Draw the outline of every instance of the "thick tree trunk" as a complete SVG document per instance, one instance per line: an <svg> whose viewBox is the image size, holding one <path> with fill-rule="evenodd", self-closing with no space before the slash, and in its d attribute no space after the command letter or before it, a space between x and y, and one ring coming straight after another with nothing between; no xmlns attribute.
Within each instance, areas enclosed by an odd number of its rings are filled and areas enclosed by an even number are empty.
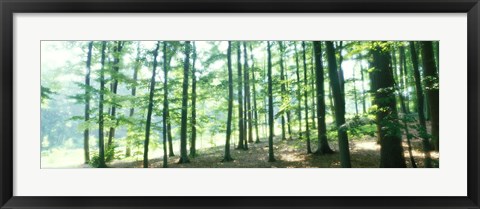
<svg viewBox="0 0 480 209"><path fill-rule="evenodd" d="M196 53L196 49L195 42L193 42L192 66L192 104L191 132L190 154L191 158L196 156L196 99L197 95L196 90L196 77L195 72L196 74L195 64L197 55Z"/></svg>
<svg viewBox="0 0 480 209"><path fill-rule="evenodd" d="M312 153L310 139L309 121L308 110L308 93L307 89L308 85L307 68L306 63L306 48L305 43L306 42L302 41L303 60L304 76L304 86L303 84L304 89L304 93L305 101L304 99L305 113L305 127L306 131L307 147L307 153Z"/></svg>
<svg viewBox="0 0 480 209"><path fill-rule="evenodd" d="M104 142L104 122L103 103L104 101L105 83L104 73L105 69L105 59L106 41L102 41L102 49L101 60L100 81L100 86L99 107L99 147L99 162L98 166L99 168L103 168L107 167L105 163Z"/></svg>
<svg viewBox="0 0 480 209"><path fill-rule="evenodd" d="M426 168L432 167L431 162L431 155L430 157L431 146L428 138L427 133L426 121L424 111L424 96L419 67L418 60L418 56L416 51L414 41L409 42L412 60L414 75L417 99L417 109L419 120L420 125L420 129L425 157L424 163Z"/></svg>
<svg viewBox="0 0 480 209"><path fill-rule="evenodd" d="M349 147L348 137L346 128L344 127L345 123L345 100L344 93L341 88L341 77L338 76L336 59L334 46L332 41L326 41L326 48L329 70L329 76L335 103L336 120L336 126L338 135L340 158L340 163L343 168L349 168L351 167Z"/></svg>
<svg viewBox="0 0 480 209"><path fill-rule="evenodd" d="M379 133L381 149L380 154L381 154L380 167L385 168L403 168L407 166L403 155L403 150L401 137L401 133L398 126L398 119L396 106L393 73L390 64L390 56L388 50L388 42L376 42L372 44L371 53L373 56L372 64L374 69L370 72L371 86L371 90L374 96L374 103L377 107L376 116L376 121Z"/></svg>
<svg viewBox="0 0 480 209"><path fill-rule="evenodd" d="M298 104L297 111L297 115L299 123L299 129L298 127L299 136L300 140L302 137L302 117L301 106L302 96L301 91L302 87L300 79L299 70L300 72L299 60L299 56L297 48L296 42L294 42L295 60L296 67L297 91L297 100Z"/></svg>
<svg viewBox="0 0 480 209"><path fill-rule="evenodd" d="M240 149L244 150L245 148L245 133L244 120L244 116L243 105L244 107L242 88L243 87L242 82L243 78L242 77L242 75L241 52L240 43L241 42L237 42L236 46L237 50L237 66L238 84L238 88L237 86L238 92L238 96L237 94L238 100L238 110L239 118L238 116L239 123L238 121L239 127L239 141L236 149Z"/></svg>
<svg viewBox="0 0 480 209"><path fill-rule="evenodd" d="M267 41L268 64L268 109L269 129L269 138L268 142L269 148L269 158L268 162L275 162L273 143L274 131L274 121L273 114L274 116L273 109L273 100L272 79L272 72L271 49L271 45L269 41Z"/></svg>
<svg viewBox="0 0 480 209"><path fill-rule="evenodd" d="M149 164L148 154L149 150L150 130L151 124L151 120L153 109L153 100L155 89L155 80L157 63L157 59L159 47L160 42L157 42L156 47L153 53L153 64L152 75L150 81L150 88L147 112L146 127L144 146L144 151L143 166L144 168L148 168Z"/></svg>
<svg viewBox="0 0 480 209"><path fill-rule="evenodd" d="M316 75L316 103L317 107L316 109L317 113L318 147L316 154L329 154L333 152L328 143L327 136L326 124L325 120L326 112L325 98L324 77L324 72L322 59L321 42L317 41L313 42L314 51Z"/></svg>
<svg viewBox="0 0 480 209"><path fill-rule="evenodd" d="M190 54L191 48L190 41L185 41L185 59L183 64L184 64L182 91L182 98L181 121L181 136L180 144L181 142L180 151L180 158L178 163L182 164L183 163L189 163L190 161L188 157L187 150L187 122L188 108L187 110L188 104L188 79L190 64Z"/></svg>
<svg viewBox="0 0 480 209"><path fill-rule="evenodd" d="M85 106L84 119L87 124L89 123L90 117L90 100L91 96L89 91L90 85L91 62L93 44L92 40L88 45L87 59L86 63L85 88ZM90 159L89 146L89 126L87 126L87 127L84 131L84 161L86 164L89 163Z"/></svg>
<svg viewBox="0 0 480 209"><path fill-rule="evenodd" d="M227 57L228 75L228 95L229 93L228 101L228 105L227 126L226 135L225 152L224 157L222 161L222 162L226 162L233 161L233 158L231 157L230 148L230 144L232 124L232 120L233 100L233 78L232 73L231 52L231 41L228 41Z"/></svg>
<svg viewBox="0 0 480 209"><path fill-rule="evenodd" d="M434 59L432 41L421 41L422 51L422 57L424 72L424 78L426 91L429 105L430 109L432 137L433 148L437 151L439 150L439 89L438 76L435 61Z"/></svg>

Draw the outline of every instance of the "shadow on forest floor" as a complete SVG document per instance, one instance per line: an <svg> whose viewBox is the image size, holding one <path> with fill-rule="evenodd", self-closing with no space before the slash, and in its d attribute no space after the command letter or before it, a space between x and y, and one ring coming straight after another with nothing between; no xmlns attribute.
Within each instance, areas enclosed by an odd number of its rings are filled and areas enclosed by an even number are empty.
<svg viewBox="0 0 480 209"><path fill-rule="evenodd" d="M184 164L178 164L179 157L179 153L175 156L168 158L168 168L340 168L339 154L337 150L338 145L334 142L329 142L332 149L337 151L333 154L324 155L306 154L306 141L295 139L281 141L279 137L275 137L274 147L276 162L268 162L268 144L266 139L262 139L260 143L249 143L249 150L237 150L232 147L231 154L235 160L231 162L222 162L224 151L224 146L219 146L197 150L197 155L194 159L190 157L190 163ZM352 167L357 168L378 168L380 159L380 146L376 144L375 138L350 140L350 150ZM412 139L413 156L418 167L424 167L421 139ZM114 168L139 168L143 167L143 161L128 162L114 161L108 165ZM154 158L149 160L149 167L154 168L161 168L163 165L163 159L159 158ZM404 153L407 167L412 167L409 158L407 145L404 141ZM438 167L438 160L439 156L437 152L431 152L434 163L434 167ZM312 140L312 151L316 150L316 140Z"/></svg>

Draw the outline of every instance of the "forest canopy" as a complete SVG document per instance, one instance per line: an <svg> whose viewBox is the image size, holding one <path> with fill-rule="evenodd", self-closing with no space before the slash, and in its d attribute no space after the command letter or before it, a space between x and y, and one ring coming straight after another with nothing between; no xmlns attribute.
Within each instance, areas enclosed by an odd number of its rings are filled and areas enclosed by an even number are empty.
<svg viewBox="0 0 480 209"><path fill-rule="evenodd" d="M41 41L41 168L284 168L349 168L353 167L376 168L439 168L439 41L127 41Z"/></svg>

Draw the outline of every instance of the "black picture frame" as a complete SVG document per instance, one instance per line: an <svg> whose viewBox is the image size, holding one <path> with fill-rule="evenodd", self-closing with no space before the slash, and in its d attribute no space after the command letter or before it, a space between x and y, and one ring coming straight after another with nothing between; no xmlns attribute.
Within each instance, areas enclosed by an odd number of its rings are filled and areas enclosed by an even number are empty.
<svg viewBox="0 0 480 209"><path fill-rule="evenodd" d="M1 121L0 138L0 201L1 208L135 208L375 208L479 208L479 153L480 149L478 139L480 129L478 125L479 111L478 105L479 83L479 20L480 6L477 0L322 0L169 0L17 0L0 0L1 22L0 62L1 66L0 83L0 117ZM271 13L289 12L300 13L392 13L468 13L468 155L468 195L464 197L364 197L253 197L214 197L210 196L198 197L31 197L13 196L13 120L13 110L16 106L13 102L13 14L18 13L126 13L201 13L205 12L220 13L256 13L260 12Z"/></svg>

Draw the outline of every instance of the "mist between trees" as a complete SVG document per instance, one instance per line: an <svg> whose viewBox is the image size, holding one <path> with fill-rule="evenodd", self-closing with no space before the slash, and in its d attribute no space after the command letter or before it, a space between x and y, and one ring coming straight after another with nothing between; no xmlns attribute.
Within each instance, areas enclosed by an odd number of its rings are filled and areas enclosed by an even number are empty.
<svg viewBox="0 0 480 209"><path fill-rule="evenodd" d="M319 167L424 168L439 167L439 42L433 41L41 41L41 168L147 168L151 167L214 168L311 168Z"/></svg>

